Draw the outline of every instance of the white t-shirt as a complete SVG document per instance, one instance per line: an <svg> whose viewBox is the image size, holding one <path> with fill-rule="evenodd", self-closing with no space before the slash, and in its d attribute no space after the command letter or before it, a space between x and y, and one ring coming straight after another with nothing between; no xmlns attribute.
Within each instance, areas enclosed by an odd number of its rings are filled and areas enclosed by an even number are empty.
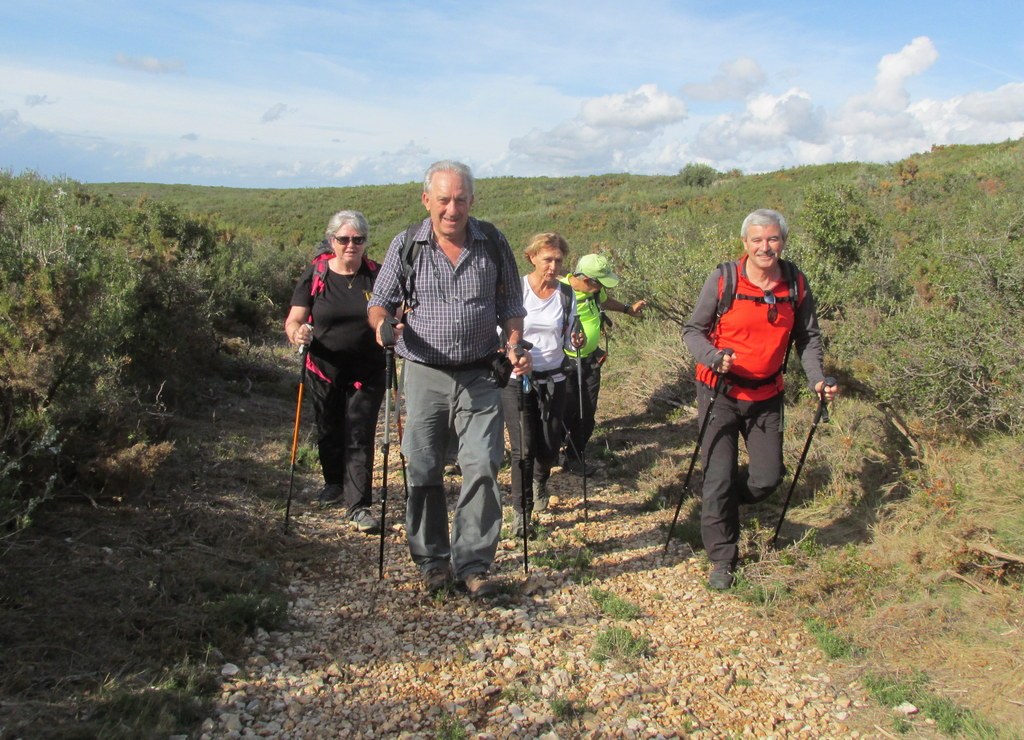
<svg viewBox="0 0 1024 740"><path fill-rule="evenodd" d="M571 329L575 312L575 297L571 303L569 321L564 321L561 292L558 288L546 299L541 299L530 286L528 276L522 276L524 303L528 315L524 319L523 338L534 345L530 352L534 371L544 372L559 369L565 357L564 348L571 347Z"/></svg>

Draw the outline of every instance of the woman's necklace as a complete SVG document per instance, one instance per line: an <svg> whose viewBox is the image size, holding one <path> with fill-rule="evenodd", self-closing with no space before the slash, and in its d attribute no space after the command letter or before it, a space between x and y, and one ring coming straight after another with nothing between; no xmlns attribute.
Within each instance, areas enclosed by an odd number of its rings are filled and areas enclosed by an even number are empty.
<svg viewBox="0 0 1024 740"><path fill-rule="evenodd" d="M355 281L359 274L359 266L357 265L353 268L343 264L339 263L335 272L346 280L348 289L352 289ZM353 273L347 273L340 271L344 269L353 269Z"/></svg>

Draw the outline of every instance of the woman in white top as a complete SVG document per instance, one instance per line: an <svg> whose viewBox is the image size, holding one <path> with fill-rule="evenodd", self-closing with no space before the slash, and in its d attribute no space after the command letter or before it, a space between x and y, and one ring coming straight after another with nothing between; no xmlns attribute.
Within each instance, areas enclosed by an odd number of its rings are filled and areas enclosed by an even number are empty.
<svg viewBox="0 0 1024 740"><path fill-rule="evenodd" d="M526 494L528 512L545 510L548 504L547 480L558 456L561 439L564 435L563 421L566 399L565 348L573 349L584 337L571 335L576 313L575 297L572 290L558 280L569 249L566 240L558 234L549 232L534 236L524 254L535 270L522 278L524 304L528 313L524 320L523 340L533 345L530 351L533 367L523 399L524 428L520 434L520 394L524 389L523 380L514 374L502 395L505 421L511 447L511 502L515 511L513 527L515 538L523 537L523 499Z"/></svg>

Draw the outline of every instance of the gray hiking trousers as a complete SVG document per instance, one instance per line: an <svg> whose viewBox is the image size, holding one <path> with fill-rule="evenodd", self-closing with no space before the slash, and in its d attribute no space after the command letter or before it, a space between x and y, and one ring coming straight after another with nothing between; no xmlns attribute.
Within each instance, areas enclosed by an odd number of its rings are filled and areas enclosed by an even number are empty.
<svg viewBox="0 0 1024 740"><path fill-rule="evenodd" d="M409 489L406 517L408 540L412 559L424 572L450 564L457 579L489 569L496 555L502 520L500 493L497 478L504 452L503 419L500 390L487 369L449 370L406 361L404 373L407 421L401 448L406 458ZM462 473L462 485L449 535L448 514L443 482L443 473L451 428L458 437L458 460Z"/></svg>

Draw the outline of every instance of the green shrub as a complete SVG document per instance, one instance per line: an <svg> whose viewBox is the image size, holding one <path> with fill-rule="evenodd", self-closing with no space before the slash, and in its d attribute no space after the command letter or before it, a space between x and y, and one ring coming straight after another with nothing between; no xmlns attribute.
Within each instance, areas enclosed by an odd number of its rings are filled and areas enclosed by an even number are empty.
<svg viewBox="0 0 1024 740"><path fill-rule="evenodd" d="M680 170L679 175L682 184L691 187L695 187L704 188L709 187L717 180L724 176L719 171L707 164L699 163L689 163Z"/></svg>

